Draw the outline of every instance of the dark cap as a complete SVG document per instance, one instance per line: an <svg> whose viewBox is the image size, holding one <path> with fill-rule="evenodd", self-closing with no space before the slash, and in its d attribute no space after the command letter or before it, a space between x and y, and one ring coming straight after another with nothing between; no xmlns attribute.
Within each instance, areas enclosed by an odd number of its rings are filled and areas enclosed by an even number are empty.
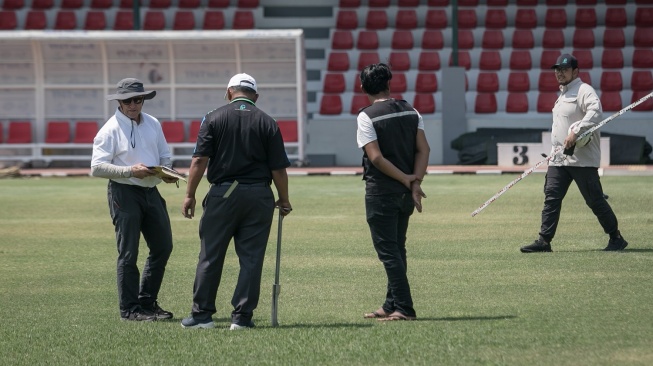
<svg viewBox="0 0 653 366"><path fill-rule="evenodd" d="M107 100L123 100L138 96L144 96L144 99L148 100L154 98L156 91L145 91L143 84L140 80L133 78L127 78L120 81L117 85L117 90L116 94L107 95Z"/></svg>
<svg viewBox="0 0 653 366"><path fill-rule="evenodd" d="M557 68L567 68L572 67L570 68L574 69L578 68L578 62L576 58L570 54L561 54L557 59L555 64L551 67L552 69Z"/></svg>

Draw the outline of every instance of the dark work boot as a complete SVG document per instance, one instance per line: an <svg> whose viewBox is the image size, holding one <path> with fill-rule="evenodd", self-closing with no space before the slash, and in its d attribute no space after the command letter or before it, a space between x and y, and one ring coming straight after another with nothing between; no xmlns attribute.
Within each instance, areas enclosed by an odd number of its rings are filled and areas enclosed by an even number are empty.
<svg viewBox="0 0 653 366"><path fill-rule="evenodd" d="M546 252L552 252L551 245L542 239L541 238L536 240L531 244L521 247L520 250L523 253Z"/></svg>
<svg viewBox="0 0 653 366"><path fill-rule="evenodd" d="M607 247L604 248L604 251L619 251L623 250L627 247L628 243L621 235L622 234L618 234L616 238L611 238L608 243Z"/></svg>

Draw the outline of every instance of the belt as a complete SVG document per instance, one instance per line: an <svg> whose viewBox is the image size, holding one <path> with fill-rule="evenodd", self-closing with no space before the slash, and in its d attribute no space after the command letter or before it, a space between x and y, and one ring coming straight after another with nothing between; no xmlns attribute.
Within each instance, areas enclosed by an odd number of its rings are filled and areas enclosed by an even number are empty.
<svg viewBox="0 0 653 366"><path fill-rule="evenodd" d="M239 182L238 182L239 187L240 186L259 187L266 187L270 185L268 182L243 183ZM216 186L231 186L233 183L233 181L224 181L226 182L222 182L214 184Z"/></svg>

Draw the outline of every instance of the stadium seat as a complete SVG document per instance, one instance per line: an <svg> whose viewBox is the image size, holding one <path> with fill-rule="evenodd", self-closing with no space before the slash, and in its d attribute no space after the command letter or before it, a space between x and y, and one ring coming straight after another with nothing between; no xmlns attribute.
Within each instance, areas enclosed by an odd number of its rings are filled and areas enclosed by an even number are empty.
<svg viewBox="0 0 653 366"><path fill-rule="evenodd" d="M388 59L389 64L393 71L407 71L411 68L411 64L410 55L406 52L391 52Z"/></svg>
<svg viewBox="0 0 653 366"><path fill-rule="evenodd" d="M496 97L494 93L477 93L475 100L475 113L483 113L481 114L490 113L497 113L497 102Z"/></svg>
<svg viewBox="0 0 653 366"><path fill-rule="evenodd" d="M604 112L611 112L618 111L622 109L622 101L621 97L620 92L616 91L602 91L600 97L601 105Z"/></svg>
<svg viewBox="0 0 653 366"><path fill-rule="evenodd" d="M527 113L529 108L528 98L526 93L516 93L510 92L507 97L505 109L507 113Z"/></svg>
<svg viewBox="0 0 653 366"><path fill-rule="evenodd" d="M624 65L624 60L623 55L621 49L604 49L602 53L601 67L610 69L611 68L616 68L621 69Z"/></svg>
<svg viewBox="0 0 653 366"><path fill-rule="evenodd" d="M534 40L532 31L529 29L515 29L513 33L512 44L512 48L523 49L530 49L534 47Z"/></svg>
<svg viewBox="0 0 653 366"><path fill-rule="evenodd" d="M620 7L618 8L607 8L605 15L605 23L606 27L617 27L619 28L627 26L627 15L624 7Z"/></svg>
<svg viewBox="0 0 653 366"><path fill-rule="evenodd" d="M565 47L565 40L564 35L561 29L545 29L542 39L542 44L543 48L559 49Z"/></svg>
<svg viewBox="0 0 653 366"><path fill-rule="evenodd" d="M348 54L344 52L333 52L329 54L327 70L330 71L345 71L349 70L350 66Z"/></svg>
<svg viewBox="0 0 653 366"><path fill-rule="evenodd" d="M600 85L600 89L603 91L621 91L623 88L623 83L622 79L621 72L617 71L604 71L601 76Z"/></svg>
<svg viewBox="0 0 653 366"><path fill-rule="evenodd" d="M465 51L458 51L458 66L462 67L466 70L470 70L471 68L471 58L469 52ZM452 52L449 57L449 61L448 65L453 67L453 52Z"/></svg>
<svg viewBox="0 0 653 366"><path fill-rule="evenodd" d="M653 50L649 49L635 49L633 53L632 64L633 68L638 68L649 69L653 68Z"/></svg>
<svg viewBox="0 0 653 366"><path fill-rule="evenodd" d="M388 20L387 13L383 10L370 10L367 14L366 21L365 25L367 29L378 30L382 29L386 29L388 25Z"/></svg>
<svg viewBox="0 0 653 366"><path fill-rule="evenodd" d="M238 0L237 3L237 7L240 8L255 8L259 7L259 0Z"/></svg>
<svg viewBox="0 0 653 366"><path fill-rule="evenodd" d="M208 3L208 8L228 8L230 5L230 0L209 0Z"/></svg>
<svg viewBox="0 0 653 366"><path fill-rule="evenodd" d="M75 123L75 130L74 134L73 143L93 143L94 138L98 131L98 125L96 121L79 121Z"/></svg>
<svg viewBox="0 0 653 366"><path fill-rule="evenodd" d="M24 29L27 30L43 30L47 29L47 22L46 13L40 10L28 11L26 18Z"/></svg>
<svg viewBox="0 0 653 366"><path fill-rule="evenodd" d="M430 29L443 29L447 28L448 22L447 15L445 11L440 9L431 9L427 11L425 22L425 28Z"/></svg>
<svg viewBox="0 0 653 366"><path fill-rule="evenodd" d="M220 30L224 29L225 25L224 15L222 11L204 11L203 28L205 30Z"/></svg>
<svg viewBox="0 0 653 366"><path fill-rule="evenodd" d="M595 5L597 4L597 0L576 0L576 5Z"/></svg>
<svg viewBox="0 0 653 366"><path fill-rule="evenodd" d="M504 6L508 5L509 0L486 0L486 5L489 6Z"/></svg>
<svg viewBox="0 0 653 366"><path fill-rule="evenodd" d="M362 89L360 80L358 76L358 75L354 78L353 89L354 93L364 93Z"/></svg>
<svg viewBox="0 0 653 366"><path fill-rule="evenodd" d="M28 121L10 121L8 131L7 143L18 143L16 144L25 143L32 143L32 123Z"/></svg>
<svg viewBox="0 0 653 366"><path fill-rule="evenodd" d="M635 29L633 43L634 47L649 48L653 47L653 28L643 28L639 27ZM652 19L650 26L653 26L653 21Z"/></svg>
<svg viewBox="0 0 653 366"><path fill-rule="evenodd" d="M518 8L516 12L515 19L515 27L519 29L532 29L537 27L537 17L535 9L529 8Z"/></svg>
<svg viewBox="0 0 653 366"><path fill-rule="evenodd" d="M537 5L539 0L516 0L516 5L521 6L533 6Z"/></svg>
<svg viewBox="0 0 653 366"><path fill-rule="evenodd" d="M442 49L444 46L444 41L442 33L440 30L425 30L422 37L421 47L426 50L431 49Z"/></svg>
<svg viewBox="0 0 653 366"><path fill-rule="evenodd" d="M22 9L25 5L24 0L4 0L2 5L2 9L11 10L17 10Z"/></svg>
<svg viewBox="0 0 653 366"><path fill-rule="evenodd" d="M567 19L566 12L564 8L547 8L545 16L545 27L550 28L565 28L567 24Z"/></svg>
<svg viewBox="0 0 653 366"><path fill-rule="evenodd" d="M622 5L626 4L628 0L605 0L605 3L608 5Z"/></svg>
<svg viewBox="0 0 653 366"><path fill-rule="evenodd" d="M4 128L2 124L0 124L0 146L3 142L4 144L4 140L3 129Z"/></svg>
<svg viewBox="0 0 653 366"><path fill-rule="evenodd" d="M178 3L177 7L181 9L195 9L199 7L200 5L200 0L179 0Z"/></svg>
<svg viewBox="0 0 653 366"><path fill-rule="evenodd" d="M253 13L250 11L243 11L237 10L234 14L233 18L232 29L255 29L255 22Z"/></svg>
<svg viewBox="0 0 653 366"><path fill-rule="evenodd" d="M336 28L340 30L352 30L358 28L358 19L356 11L350 10L339 10L336 20Z"/></svg>
<svg viewBox="0 0 653 366"><path fill-rule="evenodd" d="M120 10L121 9L133 9L133 0L118 0Z"/></svg>
<svg viewBox="0 0 653 366"><path fill-rule="evenodd" d="M461 29L471 29L476 28L477 24L477 20L476 11L473 9L458 9L458 27Z"/></svg>
<svg viewBox="0 0 653 366"><path fill-rule="evenodd" d="M597 24L597 20L596 13L594 8L577 8L575 16L575 26L578 28L595 28Z"/></svg>
<svg viewBox="0 0 653 366"><path fill-rule="evenodd" d="M113 7L113 0L91 0L91 4L90 5L91 9L108 9Z"/></svg>
<svg viewBox="0 0 653 366"><path fill-rule="evenodd" d="M486 13L485 20L485 28L492 29L501 29L506 28L507 24L507 17L504 9L488 9Z"/></svg>
<svg viewBox="0 0 653 366"><path fill-rule="evenodd" d="M16 13L12 10L9 11L0 11L0 30L13 30L17 28L18 24Z"/></svg>
<svg viewBox="0 0 653 366"><path fill-rule="evenodd" d="M339 3L339 7L342 8L356 8L361 6L361 0L340 0Z"/></svg>
<svg viewBox="0 0 653 366"><path fill-rule="evenodd" d="M653 99L648 99L648 100L644 102L631 110L635 111L648 112L653 111ZM631 103L633 103L637 101L650 93L650 91L633 91L631 99Z"/></svg>
<svg viewBox="0 0 653 366"><path fill-rule="evenodd" d="M74 11L64 10L57 12L54 30L71 30L76 29L77 25L76 16Z"/></svg>
<svg viewBox="0 0 653 366"><path fill-rule="evenodd" d="M578 67L581 69L591 69L594 67L592 51L587 49L574 49L572 53L574 57L578 60Z"/></svg>
<svg viewBox="0 0 653 366"><path fill-rule="evenodd" d="M333 33L332 44L332 49L352 49L354 45L353 35L351 31L342 30L337 30Z"/></svg>
<svg viewBox="0 0 653 366"><path fill-rule="evenodd" d="M436 109L435 101L434 97L432 93L416 93L414 97L413 103L413 107L421 114L428 114L435 113Z"/></svg>
<svg viewBox="0 0 653 366"><path fill-rule="evenodd" d="M393 32L391 47L394 49L412 49L414 45L413 35L411 31L400 30Z"/></svg>
<svg viewBox="0 0 653 366"><path fill-rule="evenodd" d="M70 143L70 123L67 121L51 121L47 123L46 130L45 143Z"/></svg>
<svg viewBox="0 0 653 366"><path fill-rule="evenodd" d="M415 10L407 10L399 10L396 15L395 26L396 29L413 29L417 28L418 22L417 14Z"/></svg>
<svg viewBox="0 0 653 366"><path fill-rule="evenodd" d="M500 70L502 65L501 57L499 51L482 51L480 56L479 69L482 70Z"/></svg>
<svg viewBox="0 0 653 366"><path fill-rule="evenodd" d="M165 21L166 23L165 16L163 11L146 11L143 26L143 30L147 30L154 31L164 30L166 26Z"/></svg>
<svg viewBox="0 0 653 366"><path fill-rule="evenodd" d="M438 86L437 77L435 73L423 73L421 72L417 74L415 81L415 92L420 93L433 93L437 92Z"/></svg>
<svg viewBox="0 0 653 366"><path fill-rule="evenodd" d="M380 63L380 58L378 53L376 52L361 52L359 56L357 67L357 70L360 71L364 69L368 65Z"/></svg>
<svg viewBox="0 0 653 366"><path fill-rule="evenodd" d="M171 0L149 0L149 5L148 5L150 9L166 9L170 7L171 5Z"/></svg>
<svg viewBox="0 0 653 366"><path fill-rule="evenodd" d="M97 11L89 10L86 14L85 22L84 26L84 30L106 30L106 19L104 11Z"/></svg>
<svg viewBox="0 0 653 366"><path fill-rule="evenodd" d="M133 18L132 11L117 11L115 15L114 25L113 30L133 30L134 25L133 22Z"/></svg>
<svg viewBox="0 0 653 366"><path fill-rule="evenodd" d="M637 7L635 15L635 27L649 27L653 26L653 8L649 7Z"/></svg>
<svg viewBox="0 0 653 366"><path fill-rule="evenodd" d="M177 143L184 142L185 138L184 134L185 132L184 125L183 121L162 121L161 125L165 138L168 143Z"/></svg>
<svg viewBox="0 0 653 366"><path fill-rule="evenodd" d="M562 6L567 5L567 0L546 0L545 2L547 6Z"/></svg>
<svg viewBox="0 0 653 366"><path fill-rule="evenodd" d="M594 48L595 44L594 31L593 29L588 29L578 28L574 31L573 40L573 48Z"/></svg>
<svg viewBox="0 0 653 366"><path fill-rule="evenodd" d="M190 142L195 143L197 139L201 125L202 121L198 120L192 120L190 124L188 137L187 142Z"/></svg>
<svg viewBox="0 0 653 366"><path fill-rule="evenodd" d="M478 75L476 89L479 92L489 92L493 93L499 91L499 80L497 74L492 72L480 72Z"/></svg>
<svg viewBox="0 0 653 366"><path fill-rule="evenodd" d="M579 71L579 78L584 82L590 85L594 85L592 83L592 80L589 72L585 71Z"/></svg>
<svg viewBox="0 0 653 366"><path fill-rule="evenodd" d="M278 120L277 122L278 126L283 138L283 142L298 142L298 124L296 120Z"/></svg>
<svg viewBox="0 0 653 366"><path fill-rule="evenodd" d="M191 30L195 29L195 19L193 11L177 11L175 14L173 26L173 30Z"/></svg>
<svg viewBox="0 0 653 366"><path fill-rule="evenodd" d="M432 71L439 70L441 66L439 54L436 52L421 52L419 56L418 65L418 71Z"/></svg>
<svg viewBox="0 0 653 366"><path fill-rule="evenodd" d="M472 31L467 29L459 29L458 32L458 48L461 49L470 49L474 48L474 36Z"/></svg>
<svg viewBox="0 0 653 366"><path fill-rule="evenodd" d="M550 69L552 65L554 65L555 64L558 57L562 53L558 50L543 50L541 55L540 64L540 68L543 69Z"/></svg>
<svg viewBox="0 0 653 366"><path fill-rule="evenodd" d="M371 7L388 7L390 4L390 0L368 0L368 6Z"/></svg>
<svg viewBox="0 0 653 366"><path fill-rule="evenodd" d="M551 113L553 107L558 97L558 94L553 92L542 92L544 93L539 93L537 101L537 109L536 109L538 113Z"/></svg>
<svg viewBox="0 0 653 366"><path fill-rule="evenodd" d="M603 35L603 46L610 48L623 48L625 45L625 38L624 34L623 29L619 28L606 28Z"/></svg>
<svg viewBox="0 0 653 366"><path fill-rule="evenodd" d="M407 84L406 75L403 73L398 72L394 72L390 81L390 90L394 93L402 93L406 92L407 88Z"/></svg>
<svg viewBox="0 0 653 366"><path fill-rule="evenodd" d="M508 79L507 88L508 92L528 92L530 89L530 81L529 76L527 72L511 72Z"/></svg>
<svg viewBox="0 0 653 366"><path fill-rule="evenodd" d="M512 51L510 57L509 66L511 70L531 70L532 66L531 56L529 51Z"/></svg>
<svg viewBox="0 0 653 366"><path fill-rule="evenodd" d="M486 30L483 35L482 44L482 48L487 49L502 49L504 46L504 41L503 32L500 30Z"/></svg>
<svg viewBox="0 0 653 366"><path fill-rule="evenodd" d="M360 111L362 109L370 105L368 98L366 94L354 94L352 97L351 101L350 114L357 115Z"/></svg>
<svg viewBox="0 0 653 366"><path fill-rule="evenodd" d="M541 92L559 92L559 84L555 75L553 71L542 71L539 76L538 83L538 90Z"/></svg>
<svg viewBox="0 0 653 366"><path fill-rule="evenodd" d="M35 10L47 10L51 9L54 5L54 1L52 0L32 0L31 8Z"/></svg>
<svg viewBox="0 0 653 366"><path fill-rule="evenodd" d="M420 0L398 0L398 6L401 7L416 7L420 4Z"/></svg>
<svg viewBox="0 0 653 366"><path fill-rule="evenodd" d="M376 31L361 31L358 33L357 44L357 49L366 49L368 50L373 49L377 49L379 46L379 40L378 35Z"/></svg>
<svg viewBox="0 0 653 366"><path fill-rule="evenodd" d="M79 9L83 7L84 5L84 0L62 0L60 7L62 9Z"/></svg>
<svg viewBox="0 0 653 366"><path fill-rule="evenodd" d="M649 91L649 92L653 90L653 77L651 71L647 70L637 70L633 71L631 79L631 89L634 91Z"/></svg>
<svg viewBox="0 0 653 366"><path fill-rule="evenodd" d="M327 73L325 76L323 86L323 92L328 93L340 93L344 92L346 87L345 84L345 79L343 74L339 73Z"/></svg>

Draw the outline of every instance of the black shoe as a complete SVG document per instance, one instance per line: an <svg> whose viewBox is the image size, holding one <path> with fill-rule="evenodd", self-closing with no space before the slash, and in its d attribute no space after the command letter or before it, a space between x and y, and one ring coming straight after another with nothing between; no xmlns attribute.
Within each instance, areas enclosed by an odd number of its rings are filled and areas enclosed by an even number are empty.
<svg viewBox="0 0 653 366"><path fill-rule="evenodd" d="M190 316L182 320L181 325L184 328L203 328L205 329L214 328L215 326L214 322L210 318L207 320L196 320L191 314Z"/></svg>
<svg viewBox="0 0 653 366"><path fill-rule="evenodd" d="M254 322L250 320L250 321L245 324L232 323L230 326L230 330L243 330L255 328L255 326Z"/></svg>
<svg viewBox="0 0 653 366"><path fill-rule="evenodd" d="M608 245L604 249L604 251L619 251L623 250L627 247L628 243L625 240L620 234L617 238L611 239L609 241Z"/></svg>
<svg viewBox="0 0 653 366"><path fill-rule="evenodd" d="M165 310L160 307L157 301L156 301L149 307L144 306L143 308L147 311L153 313L156 317L158 319L169 319L173 318L173 313Z"/></svg>
<svg viewBox="0 0 653 366"><path fill-rule="evenodd" d="M151 312L141 309L133 311L129 312L126 316L124 314L121 318L122 320L129 321L154 321L157 319L155 313Z"/></svg>
<svg viewBox="0 0 653 366"><path fill-rule="evenodd" d="M541 239L536 239L532 244L525 246L521 247L520 250L523 253L546 252L552 252L551 246L550 243L547 243Z"/></svg>

